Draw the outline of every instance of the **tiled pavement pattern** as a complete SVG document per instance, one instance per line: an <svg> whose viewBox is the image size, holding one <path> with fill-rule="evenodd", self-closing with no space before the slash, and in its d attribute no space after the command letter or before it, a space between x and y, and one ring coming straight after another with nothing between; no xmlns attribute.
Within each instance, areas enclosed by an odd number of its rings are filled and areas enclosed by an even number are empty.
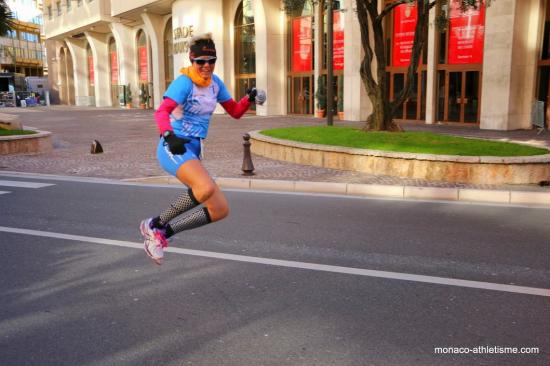
<svg viewBox="0 0 550 366"><path fill-rule="evenodd" d="M0 170L65 175L122 179L167 175L157 164L155 153L158 134L151 110L107 108L89 108L60 106L27 108L1 108L0 113L11 113L20 115L23 124L53 133L54 150L50 153L36 156L0 156ZM242 135L248 131L278 127L302 125L324 125L326 121L308 117L265 117L247 116L240 120L234 120L226 116L214 116L206 144L204 164L214 177L242 178L243 144ZM356 183L434 187L521 190L550 192L550 188L533 185L517 185L503 186L460 184L412 179L407 179L299 165L253 156L255 171L254 179L273 179L299 181ZM480 130L475 126L445 125L427 125L419 123L406 123L402 126L407 130L427 130L456 135L487 138L528 143L550 148L550 131L545 131L538 136L534 130L516 131L492 131ZM94 138L101 142L104 150L103 154L90 154L90 147ZM345 123L358 126L363 123ZM335 119L335 124L343 123Z"/></svg>

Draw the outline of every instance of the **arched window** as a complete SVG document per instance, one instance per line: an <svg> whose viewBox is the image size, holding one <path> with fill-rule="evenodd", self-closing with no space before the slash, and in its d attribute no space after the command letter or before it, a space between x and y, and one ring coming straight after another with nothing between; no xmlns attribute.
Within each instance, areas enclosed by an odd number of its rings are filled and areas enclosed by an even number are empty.
<svg viewBox="0 0 550 366"><path fill-rule="evenodd" d="M146 36L144 32L140 30L137 36L137 50L138 72L138 77L139 83L148 83L148 68L147 49L147 45Z"/></svg>
<svg viewBox="0 0 550 366"><path fill-rule="evenodd" d="M150 108L150 92L149 75L148 52L147 40L146 36L144 32L140 30L137 35L137 53L138 69L138 86L139 104L141 108Z"/></svg>
<svg viewBox="0 0 550 366"><path fill-rule="evenodd" d="M287 46L288 82L287 99L288 113L293 114L312 114L314 109L313 106L314 85L313 81L314 47L315 43L314 30L313 1L309 0L305 0L289 12L287 27L288 31Z"/></svg>
<svg viewBox="0 0 550 366"><path fill-rule="evenodd" d="M174 72L173 49L173 41L172 18L167 23L164 32L164 49L165 55L164 53L165 69L165 88L173 81L174 77Z"/></svg>
<svg viewBox="0 0 550 366"><path fill-rule="evenodd" d="M91 48L89 44L87 44L86 49L87 60L88 88L88 95L91 96L95 96L95 76L94 67L93 54Z"/></svg>
<svg viewBox="0 0 550 366"><path fill-rule="evenodd" d="M235 63L236 93L237 97L244 95L247 89L256 85L255 64L256 60L255 49L255 31L253 7L253 0L243 0L239 5L236 13L234 29L235 39ZM255 105L250 109L255 110Z"/></svg>
<svg viewBox="0 0 550 366"><path fill-rule="evenodd" d="M112 37L109 41L109 54L110 70L111 92L112 106L117 106L119 103L119 71L117 51L115 39Z"/></svg>

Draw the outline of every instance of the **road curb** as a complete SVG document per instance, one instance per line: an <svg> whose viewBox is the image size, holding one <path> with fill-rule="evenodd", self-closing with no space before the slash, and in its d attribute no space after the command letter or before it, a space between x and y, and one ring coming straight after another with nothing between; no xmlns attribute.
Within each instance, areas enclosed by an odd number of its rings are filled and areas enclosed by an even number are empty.
<svg viewBox="0 0 550 366"><path fill-rule="evenodd" d="M407 200L427 200L506 204L517 205L550 206L550 192L539 192L504 190L487 190L467 188L449 188L391 185L345 183L313 182L302 181L268 180L241 178L221 178L215 178L216 183L222 188L231 189L274 191L309 193L318 193L368 197L382 197ZM144 183L180 184L178 180L173 177L161 176L163 177L153 177L133 179L125 179L129 182Z"/></svg>

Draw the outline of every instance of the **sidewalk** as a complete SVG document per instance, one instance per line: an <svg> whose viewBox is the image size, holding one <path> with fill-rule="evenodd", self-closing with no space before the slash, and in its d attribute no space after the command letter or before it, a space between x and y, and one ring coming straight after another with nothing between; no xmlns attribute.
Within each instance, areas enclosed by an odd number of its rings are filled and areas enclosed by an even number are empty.
<svg viewBox="0 0 550 366"><path fill-rule="evenodd" d="M157 178L168 175L157 165L155 154L158 133L151 110L103 108L85 108L62 106L28 108L3 108L0 112L18 114L25 125L52 132L54 147L53 153L36 156L0 156L0 170L132 180L168 182L166 178ZM460 190L486 190L516 192L538 192L550 194L550 187L541 187L537 185L509 185L505 186L477 185L408 179L299 165L253 156L255 175L250 178L242 176L243 146L242 135L248 131L299 125L324 125L326 121L308 117L291 116L271 117L248 116L238 121L225 116L214 116L205 146L204 164L215 178L231 178L250 187L261 184L260 180L293 182L339 183L344 186L361 184L402 187L441 188ZM524 143L550 148L550 132L546 131L539 135L533 130L507 131L492 131L480 130L475 126L443 125L428 125L417 123L403 123L405 130L432 131L462 136L485 138ZM104 154L90 155L90 144L96 138L103 146ZM362 123L345 122L346 125L362 126ZM335 125L343 123L335 119ZM401 191L412 191L408 188Z"/></svg>

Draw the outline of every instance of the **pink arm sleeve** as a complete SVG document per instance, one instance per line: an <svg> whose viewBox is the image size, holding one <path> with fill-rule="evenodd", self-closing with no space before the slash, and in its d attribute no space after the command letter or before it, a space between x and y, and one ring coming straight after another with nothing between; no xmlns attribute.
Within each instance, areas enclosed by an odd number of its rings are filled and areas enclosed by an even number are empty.
<svg viewBox="0 0 550 366"><path fill-rule="evenodd" d="M162 103L159 107L154 114L155 120L157 124L159 130L161 134L168 130L173 131L170 122L170 115L174 109L178 106L177 102L169 98L165 98Z"/></svg>
<svg viewBox="0 0 550 366"><path fill-rule="evenodd" d="M237 119L241 118L243 114L247 111L251 103L249 102L248 96L244 96L238 103L231 99L225 102L221 103L222 106L227 112L230 115L234 118Z"/></svg>

